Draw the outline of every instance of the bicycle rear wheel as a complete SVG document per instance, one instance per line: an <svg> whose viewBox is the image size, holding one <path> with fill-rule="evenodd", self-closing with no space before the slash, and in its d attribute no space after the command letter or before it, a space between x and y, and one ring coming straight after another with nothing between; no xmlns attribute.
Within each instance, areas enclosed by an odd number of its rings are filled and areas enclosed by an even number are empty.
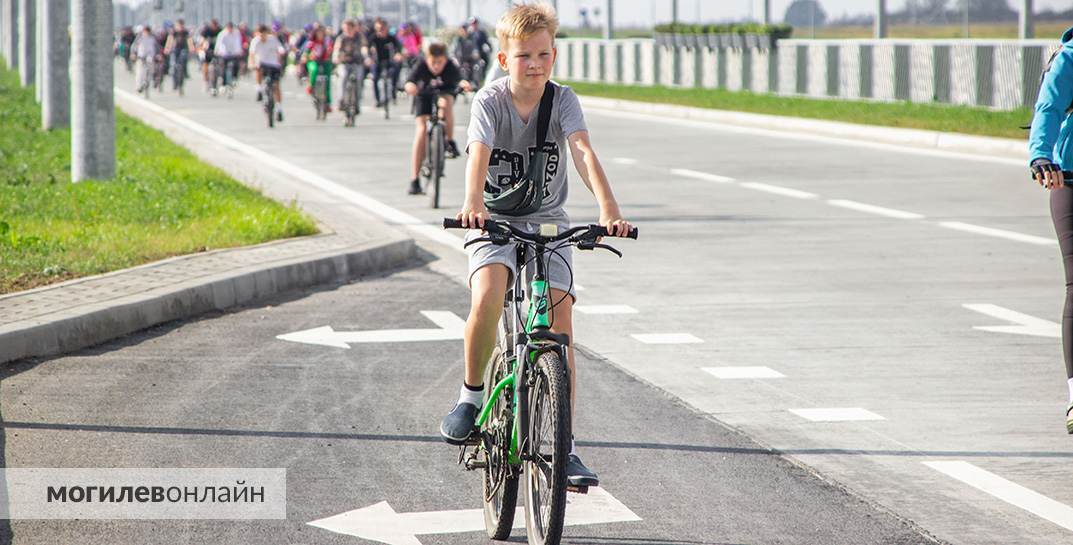
<svg viewBox="0 0 1073 545"><path fill-rule="evenodd" d="M484 515L487 533L490 538L496 540L506 540L510 535L516 511L517 495L519 481L517 468L510 467L507 457L513 424L513 415L510 404L513 396L513 389L504 389L498 399L489 399L489 395L496 384L511 371L501 349L497 347L494 351L489 363L485 381L486 387L485 404L492 404L492 409L483 431L494 438L494 444L485 446L493 448L495 452L484 451L486 465L483 472Z"/></svg>
<svg viewBox="0 0 1073 545"><path fill-rule="evenodd" d="M566 504L567 481L566 463L570 448L571 420L569 400L569 390L564 363L556 352L550 351L542 353L533 369L535 380L529 394L529 435L528 458L524 464L525 482L525 505L526 525L529 543L535 545L559 545L563 529Z"/></svg>

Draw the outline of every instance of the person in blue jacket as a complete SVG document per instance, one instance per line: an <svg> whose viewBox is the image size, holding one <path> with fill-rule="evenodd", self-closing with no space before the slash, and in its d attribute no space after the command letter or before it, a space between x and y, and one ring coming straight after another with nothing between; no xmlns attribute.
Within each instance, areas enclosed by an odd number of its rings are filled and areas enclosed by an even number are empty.
<svg viewBox="0 0 1073 545"><path fill-rule="evenodd" d="M1030 132L1029 145L1030 166L1035 180L1050 192L1050 208L1063 260L1065 274L1066 294L1062 323L1063 352L1070 398L1066 411L1067 433L1073 434L1073 347L1073 188L1065 188L1063 171L1073 171L1073 119L1070 114L1073 109L1073 27L1064 33L1059 51L1053 58L1041 85Z"/></svg>

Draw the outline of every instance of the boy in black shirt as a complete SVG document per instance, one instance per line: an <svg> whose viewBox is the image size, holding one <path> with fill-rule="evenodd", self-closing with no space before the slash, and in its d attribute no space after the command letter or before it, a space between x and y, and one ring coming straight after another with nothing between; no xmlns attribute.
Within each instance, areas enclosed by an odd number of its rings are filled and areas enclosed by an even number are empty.
<svg viewBox="0 0 1073 545"><path fill-rule="evenodd" d="M432 99L438 100L439 109L446 125L446 145L445 154L449 159L458 157L459 151L453 137L454 133L453 105L460 86L463 91L470 91L470 83L463 79L459 67L447 57L447 46L441 43L434 43L429 45L426 56L411 72L405 87L407 93L415 97L414 104L416 120L415 127L415 137L412 156L412 175L409 194L422 194L421 186L418 178L427 145L426 123L432 110Z"/></svg>

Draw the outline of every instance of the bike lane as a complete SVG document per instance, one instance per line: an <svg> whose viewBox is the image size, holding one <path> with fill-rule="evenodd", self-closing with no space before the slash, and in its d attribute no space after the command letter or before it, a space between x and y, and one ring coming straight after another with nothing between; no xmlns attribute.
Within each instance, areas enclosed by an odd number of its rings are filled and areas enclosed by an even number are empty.
<svg viewBox="0 0 1073 545"><path fill-rule="evenodd" d="M283 521L12 521L13 543L378 543L472 544L485 542L484 533L465 524L481 506L480 473L466 473L457 463L458 449L440 442L438 421L454 403L461 375L461 340L383 342L372 335L345 348L285 340L278 337L327 326L338 332L439 329L422 312L450 313L465 318L469 293L455 282L422 266L355 283L299 293L227 314L163 326L79 353L45 361L25 361L9 368L0 381L0 406L7 439L4 449L8 467L279 467L287 469L287 519ZM915 529L601 360L579 353L578 451L600 475L605 488L583 499L573 494L570 512L593 521L620 521L568 526L564 543L847 543L927 543ZM346 531L323 520L362 508L384 508L383 501L400 517L353 521ZM395 530L414 531L416 542L388 532L385 520L398 520Z"/></svg>

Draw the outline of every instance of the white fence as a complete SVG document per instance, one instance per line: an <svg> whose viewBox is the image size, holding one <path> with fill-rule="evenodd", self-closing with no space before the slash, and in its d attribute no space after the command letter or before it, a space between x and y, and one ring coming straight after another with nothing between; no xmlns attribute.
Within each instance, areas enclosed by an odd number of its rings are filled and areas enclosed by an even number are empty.
<svg viewBox="0 0 1073 545"><path fill-rule="evenodd" d="M783 40L773 49L717 47L706 45L662 45L651 39L593 40L587 39L558 39L558 58L554 76L558 79L625 84L707 88L813 97L969 105L1005 110L1034 105L1038 91L1039 78L1047 59L1060 44L1051 40Z"/></svg>

